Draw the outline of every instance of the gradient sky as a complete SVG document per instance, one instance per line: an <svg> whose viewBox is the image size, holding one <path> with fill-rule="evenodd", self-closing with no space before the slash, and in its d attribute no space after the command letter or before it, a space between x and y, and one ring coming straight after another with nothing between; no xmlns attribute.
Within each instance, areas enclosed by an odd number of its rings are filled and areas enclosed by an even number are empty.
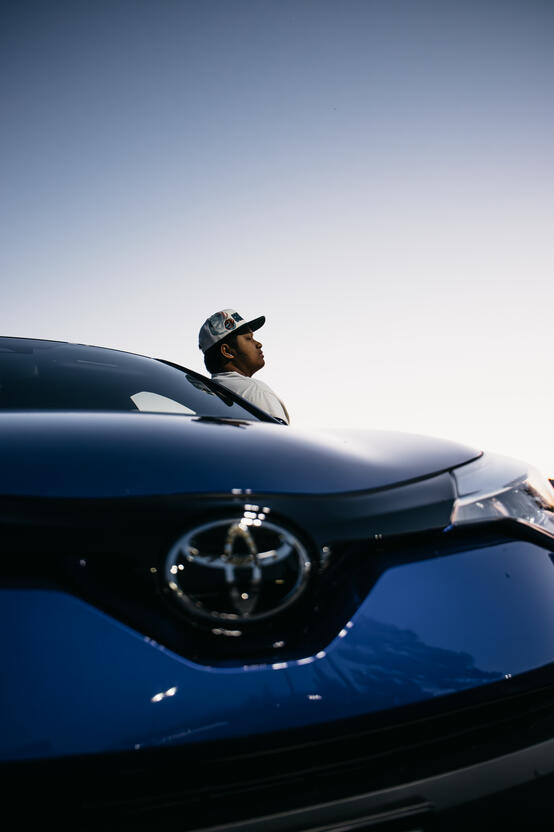
<svg viewBox="0 0 554 832"><path fill-rule="evenodd" d="M513 2L394 0L88 0L3 3L0 22L1 166L0 268L3 333L92 343L160 356L203 370L196 334L205 318L220 308L233 307L246 317L268 316L261 333L267 365L259 374L286 401L293 423L395 429L447 437L526 459L553 476L554 149L554 5L546 1Z"/></svg>

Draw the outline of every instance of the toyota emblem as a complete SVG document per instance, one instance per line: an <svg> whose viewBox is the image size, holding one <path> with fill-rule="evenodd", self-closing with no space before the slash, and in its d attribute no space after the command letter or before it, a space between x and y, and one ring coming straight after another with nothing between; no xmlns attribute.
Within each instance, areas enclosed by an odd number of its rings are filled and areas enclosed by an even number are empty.
<svg viewBox="0 0 554 832"><path fill-rule="evenodd" d="M164 573L165 588L184 611L215 623L228 622L244 623L257 621L276 614L294 602L305 589L311 568L311 561L303 544L287 529L267 521L265 512L256 507L257 511L245 510L243 517L220 519L195 528L180 537L171 548L166 558Z"/></svg>

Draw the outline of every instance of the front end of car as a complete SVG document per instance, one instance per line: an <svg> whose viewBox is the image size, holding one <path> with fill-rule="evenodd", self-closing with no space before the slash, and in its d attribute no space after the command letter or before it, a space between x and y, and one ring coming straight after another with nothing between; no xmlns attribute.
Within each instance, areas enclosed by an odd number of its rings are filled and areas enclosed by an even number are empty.
<svg viewBox="0 0 554 832"><path fill-rule="evenodd" d="M306 830L463 828L476 814L513 817L529 798L539 807L551 788L554 769L553 710L554 612L554 491L548 481L518 462L443 443L385 433L301 435L281 426L156 415L45 416L29 414L4 420L1 532L3 563L1 623L8 640L4 657L2 767L23 812L46 812L57 822L78 820L77 828L97 828L107 820L118 827L178 821L182 830ZM28 788L41 795L38 804L21 801Z"/></svg>

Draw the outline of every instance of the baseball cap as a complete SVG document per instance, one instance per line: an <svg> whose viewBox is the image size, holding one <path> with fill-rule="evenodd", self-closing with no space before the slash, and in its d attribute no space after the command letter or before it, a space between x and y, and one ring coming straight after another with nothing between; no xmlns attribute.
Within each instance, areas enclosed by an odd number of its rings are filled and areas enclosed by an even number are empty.
<svg viewBox="0 0 554 832"><path fill-rule="evenodd" d="M248 328L254 331L260 328L265 322L265 316L263 316L247 321L234 309L226 309L217 312L208 318L202 326L199 333L199 348L205 353L208 349L231 333L239 329Z"/></svg>

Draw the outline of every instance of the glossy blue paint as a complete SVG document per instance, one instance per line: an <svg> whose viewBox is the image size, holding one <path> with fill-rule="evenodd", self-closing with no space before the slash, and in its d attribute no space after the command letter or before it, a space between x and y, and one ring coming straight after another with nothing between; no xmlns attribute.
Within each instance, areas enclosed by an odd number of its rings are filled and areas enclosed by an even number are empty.
<svg viewBox="0 0 554 832"><path fill-rule="evenodd" d="M0 412L0 494L41 496L96 497L183 493L228 493L235 489L260 493L325 494L381 488L442 471L478 457L480 451L443 440L383 431L303 431L270 423L210 421L178 415L136 413Z"/></svg>
<svg viewBox="0 0 554 832"><path fill-rule="evenodd" d="M550 663L554 654L554 567L550 553L531 543L513 542L392 568L382 576L352 619L320 654L284 664L225 668L199 666L163 648L79 600L62 593L38 589L13 589L0 591L0 627L10 634L9 649L3 657L0 750L2 759L20 759L165 745L231 736L244 736L380 711L485 685Z"/></svg>

